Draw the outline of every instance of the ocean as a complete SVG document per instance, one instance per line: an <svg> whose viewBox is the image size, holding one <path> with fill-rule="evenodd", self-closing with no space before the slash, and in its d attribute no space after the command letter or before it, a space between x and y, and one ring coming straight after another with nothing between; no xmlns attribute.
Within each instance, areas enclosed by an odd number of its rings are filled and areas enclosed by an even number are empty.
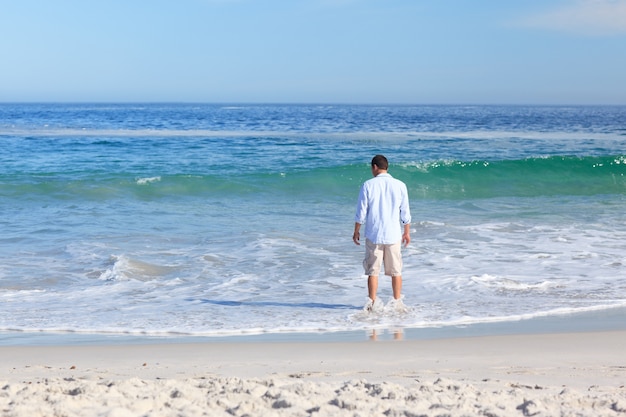
<svg viewBox="0 0 626 417"><path fill-rule="evenodd" d="M9 343L17 333L27 340L29 335L93 335L155 337L212 337L269 334L336 333L355 331L445 329L488 323L510 324L543 317L573 317L584 312L608 312L626 308L626 106L447 106L144 104L0 104L0 343ZM391 175L407 183L413 220L411 244L404 251L404 291L408 313L365 314L366 282L361 265L364 248L351 242L359 186L370 177L369 160L380 152L389 158ZM379 295L386 302L391 296L390 279L380 276Z"/></svg>

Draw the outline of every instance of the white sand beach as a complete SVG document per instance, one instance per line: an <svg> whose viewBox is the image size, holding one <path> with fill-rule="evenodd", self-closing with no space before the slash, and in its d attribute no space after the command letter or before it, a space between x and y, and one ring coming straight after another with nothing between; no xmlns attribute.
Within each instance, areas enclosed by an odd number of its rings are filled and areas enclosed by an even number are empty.
<svg viewBox="0 0 626 417"><path fill-rule="evenodd" d="M626 416L626 331L605 332L474 337L427 340L340 342L251 342L171 343L136 345L0 347L0 412L2 416L111 416L374 416Z"/></svg>

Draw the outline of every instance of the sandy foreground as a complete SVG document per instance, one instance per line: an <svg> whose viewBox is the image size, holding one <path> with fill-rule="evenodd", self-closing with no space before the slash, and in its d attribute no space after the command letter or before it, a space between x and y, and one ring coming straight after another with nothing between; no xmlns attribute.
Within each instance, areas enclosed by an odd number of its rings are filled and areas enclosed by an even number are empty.
<svg viewBox="0 0 626 417"><path fill-rule="evenodd" d="M626 416L626 331L477 337L430 340L339 342L216 342L212 343L81 346L0 347L0 415L7 416L291 416Z"/></svg>

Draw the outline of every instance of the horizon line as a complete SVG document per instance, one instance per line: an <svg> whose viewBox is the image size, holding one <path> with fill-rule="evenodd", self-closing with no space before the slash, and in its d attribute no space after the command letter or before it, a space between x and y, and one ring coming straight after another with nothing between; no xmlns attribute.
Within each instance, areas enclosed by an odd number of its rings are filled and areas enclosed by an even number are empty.
<svg viewBox="0 0 626 417"><path fill-rule="evenodd" d="M0 100L0 105L35 104L63 104L70 105L74 104L79 105L91 104L96 105L161 105L165 104L174 105L190 105L255 106L283 105L302 106L425 106L512 106L557 107L583 107L587 106L596 107L617 107L626 106L626 102L620 104L614 103L544 103L522 102L499 103L459 102L440 103L416 102L412 103L398 102L327 102L321 101L317 102L261 101L185 101L173 100L169 101L165 100L151 101L127 101L123 100L115 101L104 100L100 101L96 100L45 100L23 101L19 100L15 101L10 100L4 101Z"/></svg>

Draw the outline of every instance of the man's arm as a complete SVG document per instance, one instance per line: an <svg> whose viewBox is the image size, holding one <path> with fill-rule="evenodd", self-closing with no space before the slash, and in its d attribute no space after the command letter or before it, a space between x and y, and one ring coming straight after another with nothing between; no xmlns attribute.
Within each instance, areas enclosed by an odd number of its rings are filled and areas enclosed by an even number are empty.
<svg viewBox="0 0 626 417"><path fill-rule="evenodd" d="M361 225L366 219L367 211L368 207L365 184L363 184L360 189L356 211L355 218L355 223L353 236L353 240L356 245L360 245L360 231Z"/></svg>
<svg viewBox="0 0 626 417"><path fill-rule="evenodd" d="M405 247L408 246L411 240L410 235L410 224L412 219L411 217L409 201L408 195L408 191L405 184L402 183L403 192L403 196L402 201L400 207L400 216L403 227L402 243L403 243Z"/></svg>
<svg viewBox="0 0 626 417"><path fill-rule="evenodd" d="M403 243L405 247L408 246L411 240L410 235L410 223L406 223L408 224L404 224L402 239L402 243Z"/></svg>
<svg viewBox="0 0 626 417"><path fill-rule="evenodd" d="M353 240L356 245L360 245L360 241L359 243L360 237L360 230L361 224L357 222L355 222L353 237Z"/></svg>

